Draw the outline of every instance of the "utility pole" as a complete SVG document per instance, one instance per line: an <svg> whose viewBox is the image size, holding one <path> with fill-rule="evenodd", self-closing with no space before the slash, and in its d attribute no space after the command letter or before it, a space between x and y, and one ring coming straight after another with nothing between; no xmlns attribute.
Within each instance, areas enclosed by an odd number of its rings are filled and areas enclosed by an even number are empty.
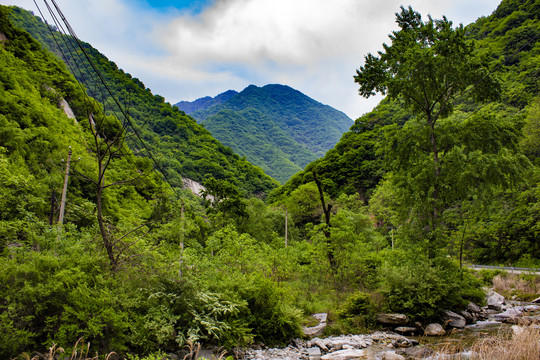
<svg viewBox="0 0 540 360"><path fill-rule="evenodd" d="M63 189L61 201L59 218L58 222L59 228L62 228L64 215L66 198L68 182L69 178L69 171L72 153L71 146L69 146L68 158L67 159L66 170Z"/></svg>
<svg viewBox="0 0 540 360"><path fill-rule="evenodd" d="M285 249L288 245L288 211L286 207L285 212Z"/></svg>

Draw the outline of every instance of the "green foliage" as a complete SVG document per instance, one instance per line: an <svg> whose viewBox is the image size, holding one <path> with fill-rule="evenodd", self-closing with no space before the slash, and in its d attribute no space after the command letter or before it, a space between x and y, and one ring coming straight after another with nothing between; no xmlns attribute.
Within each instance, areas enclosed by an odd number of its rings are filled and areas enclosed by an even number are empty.
<svg viewBox="0 0 540 360"><path fill-rule="evenodd" d="M323 155L334 146L341 136L352 124L351 120L343 113L320 103L287 86L274 84L265 86L260 88L252 85L224 101L209 107L205 106L190 114L202 123L214 136L251 162L261 167L270 175L279 181L284 182L310 162Z"/></svg>
<svg viewBox="0 0 540 360"><path fill-rule="evenodd" d="M388 254L390 262L385 266L382 273L384 294L389 307L392 311L406 314L415 319L426 321L436 319L442 310L457 309L466 305L468 300L479 303L483 300L484 295L480 288L480 284L477 279L467 272L461 269L451 260L447 258L437 258L430 260L423 258L412 252L393 252Z"/></svg>
<svg viewBox="0 0 540 360"><path fill-rule="evenodd" d="M373 328L376 324L376 315L379 311L375 302L368 293L362 292L355 292L348 296L345 301L337 312L337 316L339 320L342 331L350 332L354 333L367 328Z"/></svg>
<svg viewBox="0 0 540 360"><path fill-rule="evenodd" d="M142 137L158 163L174 186L179 188L183 186L181 178L186 177L202 183L209 176L219 179L225 179L250 194L264 194L278 185L276 181L264 174L263 170L250 164L247 160L236 155L230 148L225 146L212 137L209 131L205 129L176 107L164 102L163 97L151 93L142 82L118 68L116 64L108 59L87 43L83 43L86 52L101 74L115 97L123 104L133 104L127 109L136 127L129 132L135 131ZM65 54L68 62L72 64L76 61L80 63L74 76L81 82L94 77L87 73L91 67L71 37L55 33L62 51L60 52L46 25L30 13L19 8L9 7L9 16L16 25L26 30L44 46L60 58ZM85 83L91 96L102 103L113 103L107 92L102 92L96 84ZM87 117L84 101L78 99L74 102L67 98L78 117ZM128 146L138 153L141 147L135 136L128 136ZM107 114L114 114L119 118L124 118L120 111L107 108Z"/></svg>
<svg viewBox="0 0 540 360"><path fill-rule="evenodd" d="M503 272L502 270L488 269L481 269L477 274L482 282L483 285L488 287L492 287L493 285L493 278L494 278L498 275L502 274Z"/></svg>
<svg viewBox="0 0 540 360"><path fill-rule="evenodd" d="M255 109L236 111L225 109L207 118L204 122L204 126L219 140L224 144L231 147L234 151L255 165L260 167L269 175L281 182L288 180L294 173L301 171L303 167L316 158L314 154L292 138L267 115Z"/></svg>

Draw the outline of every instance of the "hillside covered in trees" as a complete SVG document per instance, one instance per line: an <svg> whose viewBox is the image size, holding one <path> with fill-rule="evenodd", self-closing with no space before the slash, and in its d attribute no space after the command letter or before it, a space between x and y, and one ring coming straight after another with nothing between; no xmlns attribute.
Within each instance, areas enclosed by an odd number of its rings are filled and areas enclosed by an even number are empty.
<svg viewBox="0 0 540 360"><path fill-rule="evenodd" d="M471 98L457 94L451 105L453 112L435 128L436 135L442 139L441 150L442 161L447 164L447 183L443 192L462 193L463 198L448 201L444 204L449 218L444 230L447 236L452 237L461 232L469 260L484 263L517 261L523 256L537 259L540 255L537 238L538 220L538 189L539 139L540 73L537 65L540 61L538 38L540 33L539 6L535 1L504 1L493 13L464 28L465 39L474 47L474 57L485 63L500 85L487 85L497 90L496 100L475 104ZM425 128L420 121L421 116L410 111L403 96L388 96L371 112L356 120L350 131L323 158L313 162L271 195L272 202L284 199L313 182L315 172L324 190L333 200L344 194L357 194L375 217L380 230L386 233L404 228L409 222L411 202L397 197L398 188L407 189L403 196L409 199L420 190L395 181L399 173L410 167L410 176L416 177L423 171L419 166L422 153L428 154L429 145L421 143ZM513 183L510 187L501 183L489 185L488 194L472 194L465 186L484 186L482 176ZM487 78L478 77L470 89L481 88L487 82ZM475 160L471 156L492 153L491 159L480 157ZM456 147L463 147L464 152L458 156L452 153ZM405 213L399 216L399 205Z"/></svg>
<svg viewBox="0 0 540 360"><path fill-rule="evenodd" d="M91 353L146 360L186 355L180 351L196 343L230 349L255 344L285 344L302 335L302 326L310 324L312 313L328 312L326 335L365 332L381 328L376 314L402 312L420 327L440 320L445 310L460 312L471 302L482 305L485 298L483 287L491 285L463 265L468 262L539 267L540 182L539 157L540 132L539 60L540 9L537 1L504 0L492 14L462 28L444 19L427 19L410 8L395 9L398 27L380 53L368 55L353 76L363 97L380 91L388 95L373 111L360 118L325 157L312 162L282 186L216 140L192 118L151 93L142 83L117 68L87 44L82 44L103 71L104 81L125 108L125 115L93 81L79 83L62 61L39 43L54 42L43 23L19 8L0 6L0 269L0 358L30 357L56 344L69 351L80 338L91 344ZM180 188L184 176L206 183L202 198ZM511 294L518 300L532 300L533 295L516 291ZM81 71L86 81L98 75L90 68ZM164 178L156 168L164 168Z"/></svg>
<svg viewBox="0 0 540 360"><path fill-rule="evenodd" d="M181 102L176 105L202 123L215 137L254 164L261 167L270 176L283 183L309 163L323 156L325 152L332 148L344 132L348 130L353 123L344 113L322 104L287 86L274 84L261 87L250 85L239 93L229 91L212 98L204 98L191 102Z"/></svg>
<svg viewBox="0 0 540 360"><path fill-rule="evenodd" d="M63 35L57 31L50 31L45 23L29 12L13 6L9 11L10 20L27 31L46 48L67 62L69 71L85 85L90 95L103 104L106 114L113 114L120 117L124 116L111 96L124 106L134 124L128 128L130 132L135 133L146 142L146 150L140 143L135 136L129 137L127 143L134 152L148 156L147 150L151 152L158 166L162 168L166 176L174 186L182 187L182 178L185 177L202 183L209 177L226 180L234 184L247 193L262 195L277 186L277 182L265 174L260 168L252 166L249 162L239 156L230 148L215 140L207 130L197 124L195 120L165 101L163 97L154 94L138 79L118 68L116 64L108 59L89 44L81 42L82 49L78 47L77 42L73 37ZM106 83L110 92L101 85L100 76ZM96 67L101 76L94 73L92 65Z"/></svg>

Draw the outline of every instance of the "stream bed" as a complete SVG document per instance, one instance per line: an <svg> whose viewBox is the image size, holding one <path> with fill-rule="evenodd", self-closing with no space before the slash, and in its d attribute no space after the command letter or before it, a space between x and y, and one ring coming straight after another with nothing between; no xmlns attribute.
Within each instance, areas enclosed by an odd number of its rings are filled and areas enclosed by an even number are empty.
<svg viewBox="0 0 540 360"><path fill-rule="evenodd" d="M493 314L486 320L469 325L461 329L452 329L443 336L404 336L389 331L366 334L334 336L321 339L315 338L308 340L295 340L294 343L284 348L262 349L247 349L240 359L245 360L340 360L355 359L378 360L411 359L467 359L471 356L470 347L476 343L491 336L511 336L513 325L502 321L496 316L501 314ZM446 350L453 349L458 355L450 356L442 356L438 353L441 349ZM540 307L536 306L536 310L527 312L528 317L539 319Z"/></svg>

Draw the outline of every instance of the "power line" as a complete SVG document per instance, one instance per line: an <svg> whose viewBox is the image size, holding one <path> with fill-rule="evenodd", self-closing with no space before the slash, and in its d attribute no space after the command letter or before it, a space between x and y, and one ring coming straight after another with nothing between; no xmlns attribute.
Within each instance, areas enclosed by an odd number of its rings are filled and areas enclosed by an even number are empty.
<svg viewBox="0 0 540 360"><path fill-rule="evenodd" d="M51 1L59 16L66 26L67 30L79 48L104 87L129 125L142 146L146 151L149 157L163 176L166 181L178 197L179 195L175 188L171 183L167 175L155 158L149 148L141 137L137 129L126 110L122 106L119 101L114 95L111 89L108 85L100 71L94 63L78 37L68 21L57 4L55 0L51 0ZM51 16L56 17L53 13L47 0L43 1L51 13ZM108 98L102 91L103 101L107 102ZM40 13L44 17L35 0L33 0ZM79 67L78 67L82 79L85 80ZM55 38L55 40L60 51L63 52ZM73 69L68 63L73 73L75 73ZM63 29L59 23L59 28ZM64 54L64 57L67 61L67 58ZM86 65L85 61L81 62ZM88 73L92 76L92 72Z"/></svg>

